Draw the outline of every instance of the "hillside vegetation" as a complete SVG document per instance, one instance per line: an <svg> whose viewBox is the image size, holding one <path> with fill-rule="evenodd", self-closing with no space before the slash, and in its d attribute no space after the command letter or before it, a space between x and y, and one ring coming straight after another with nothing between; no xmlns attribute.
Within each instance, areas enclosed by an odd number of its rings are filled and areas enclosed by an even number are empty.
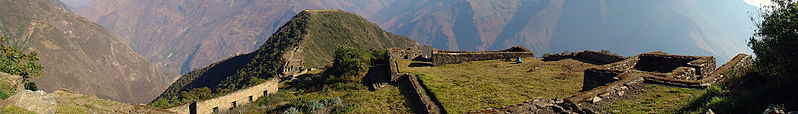
<svg viewBox="0 0 798 114"><path fill-rule="evenodd" d="M198 100L210 98L221 95L262 82L267 79L278 76L280 68L285 62L286 58L282 58L284 52L298 46L303 50L302 55L304 66L311 68L319 68L332 62L335 50L343 46L350 46L360 49L382 49L390 47L403 47L417 45L414 41L408 38L386 32L381 29L376 25L355 14L338 10L305 10L297 15L274 34L256 51L248 54L240 55L212 64L207 67L190 72L179 79L154 101L150 105L158 107L167 107Z"/></svg>

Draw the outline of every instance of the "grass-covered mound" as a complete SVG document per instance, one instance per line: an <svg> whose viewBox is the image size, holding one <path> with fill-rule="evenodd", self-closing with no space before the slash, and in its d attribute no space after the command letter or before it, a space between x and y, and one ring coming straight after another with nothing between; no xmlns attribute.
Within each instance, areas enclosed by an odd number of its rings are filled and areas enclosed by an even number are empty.
<svg viewBox="0 0 798 114"><path fill-rule="evenodd" d="M430 63L417 61L398 60L399 72L410 72L418 74L423 83L437 99L448 113L462 113L486 108L506 106L516 104L534 99L538 97L549 98L563 98L576 93L581 90L584 70L595 65L581 62L575 60L569 59L545 62L535 58L522 58L523 63L517 64L513 62L508 62L497 60L480 61L457 64L453 64L434 67L429 66Z"/></svg>
<svg viewBox="0 0 798 114"><path fill-rule="evenodd" d="M306 10L299 13L276 32L256 51L248 54L240 55L212 64L207 67L195 70L184 75L175 82L163 93L149 105L157 107L168 107L203 99L211 98L254 85L279 75L280 69L286 60L283 55L285 51L293 49L298 46L302 49L303 65L310 68L319 68L332 62L335 50L345 46L349 46L359 49L383 49L391 47L404 47L416 45L415 41L405 37L385 32L376 25L355 14L338 10Z"/></svg>

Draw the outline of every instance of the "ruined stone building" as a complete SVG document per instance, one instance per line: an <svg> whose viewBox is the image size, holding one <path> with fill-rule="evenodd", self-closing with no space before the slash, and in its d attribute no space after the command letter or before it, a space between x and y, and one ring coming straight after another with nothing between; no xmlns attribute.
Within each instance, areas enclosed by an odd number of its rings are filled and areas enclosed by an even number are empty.
<svg viewBox="0 0 798 114"><path fill-rule="evenodd" d="M247 88L246 88L221 96L209 99L202 100L167 108L167 110L183 114L209 114L217 112L221 112L225 111L253 102L262 96L275 93L278 91L279 78L272 78L267 81Z"/></svg>

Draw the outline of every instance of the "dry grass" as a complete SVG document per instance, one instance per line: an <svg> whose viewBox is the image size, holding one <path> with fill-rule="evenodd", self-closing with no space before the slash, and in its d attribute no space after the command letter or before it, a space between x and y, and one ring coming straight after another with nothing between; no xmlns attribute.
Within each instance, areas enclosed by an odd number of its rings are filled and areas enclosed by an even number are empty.
<svg viewBox="0 0 798 114"><path fill-rule="evenodd" d="M523 58L524 63L517 64L498 60L478 61L459 64L453 64L434 67L430 67L428 63L417 61L398 60L399 72L409 72L419 74L419 77L441 104L448 113L462 113L486 108L506 106L532 100L538 97L549 98L563 98L576 93L581 90L584 70L595 65L568 59L557 61L544 62L539 59L531 58Z"/></svg>

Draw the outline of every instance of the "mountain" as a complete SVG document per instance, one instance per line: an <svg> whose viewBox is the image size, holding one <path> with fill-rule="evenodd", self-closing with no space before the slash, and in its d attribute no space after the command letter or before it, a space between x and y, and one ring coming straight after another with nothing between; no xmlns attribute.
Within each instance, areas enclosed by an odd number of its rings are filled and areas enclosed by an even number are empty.
<svg viewBox="0 0 798 114"><path fill-rule="evenodd" d="M359 49L383 49L391 47L398 47L419 46L416 42L411 39L384 31L377 25L355 14L339 10L304 10L295 16L270 37L259 49L251 53L236 56L212 64L204 68L195 70L184 75L175 82L152 103L160 107L179 104L187 101L208 98L225 93L230 92L256 84L270 78L280 75L280 70L293 69L321 68L332 62L334 53L337 48L348 45ZM181 95L185 93L199 93L204 93L198 96L205 96L193 99L186 97L191 95ZM166 102L170 103L166 105L160 104ZM207 92L214 93L207 96Z"/></svg>
<svg viewBox="0 0 798 114"><path fill-rule="evenodd" d="M208 2L109 0L98 0L84 8L74 9L78 13L110 29L152 62L173 72L185 73L229 56L255 50L265 39L269 35L301 9L310 8L336 8L361 14L367 19L376 23L390 32L409 37L425 45L431 45L439 49L458 50L496 50L518 45L528 47L536 53L558 53L564 51L595 50L606 49L625 56L632 56L638 53L654 51L664 51L677 54L702 55L712 55L718 57L718 61L725 61L740 52L751 53L744 42L753 33L753 25L749 19L750 13L758 10L741 1L707 0L640 1L630 0L610 1L604 0L588 1L538 0L386 0L377 1L357 0L332 0L324 1L304 0L288 1L266 0L240 5L241 1Z"/></svg>
<svg viewBox="0 0 798 114"><path fill-rule="evenodd" d="M503 49L517 45L521 45L529 47L536 52L545 51L555 26L559 19L563 6L563 0L407 0L396 2L378 12L372 19L383 27L392 32L414 38L423 44L430 45L440 49L459 50L492 50Z"/></svg>
<svg viewBox="0 0 798 114"><path fill-rule="evenodd" d="M741 52L751 52L746 46L745 40L752 34L753 26L746 12L757 10L740 1L708 0L704 1L682 0L663 1L611 0L579 1L547 0L406 0L397 1L386 7L370 18L388 31L413 38L426 45L431 45L437 48L455 50L495 50L517 45L528 47L536 53L558 53L564 51L593 50L606 49L625 56L632 56L638 53L654 51L663 51L680 54L716 56L721 63Z"/></svg>
<svg viewBox="0 0 798 114"><path fill-rule="evenodd" d="M73 9L77 14L84 16L108 29L136 51L153 63L169 72L184 74L195 69L204 67L212 63L234 55L244 54L256 50L273 33L284 23L288 21L301 10L308 9L326 9L333 8L353 11L366 17L370 16L387 4L396 0L231 0L219 1L197 0L95 0L85 7Z"/></svg>
<svg viewBox="0 0 798 114"><path fill-rule="evenodd" d="M39 62L44 68L42 78L32 78L39 88L46 91L52 91L63 88L71 90L76 92L129 103L144 103L153 99L168 86L170 82L174 81L177 75L164 72L156 66L150 64L147 60L140 56L124 43L115 38L113 34L102 27L80 16L72 14L65 6L56 0L2 0L0 6L0 27L0 35L8 39L8 44L18 47L27 51L38 52Z"/></svg>

